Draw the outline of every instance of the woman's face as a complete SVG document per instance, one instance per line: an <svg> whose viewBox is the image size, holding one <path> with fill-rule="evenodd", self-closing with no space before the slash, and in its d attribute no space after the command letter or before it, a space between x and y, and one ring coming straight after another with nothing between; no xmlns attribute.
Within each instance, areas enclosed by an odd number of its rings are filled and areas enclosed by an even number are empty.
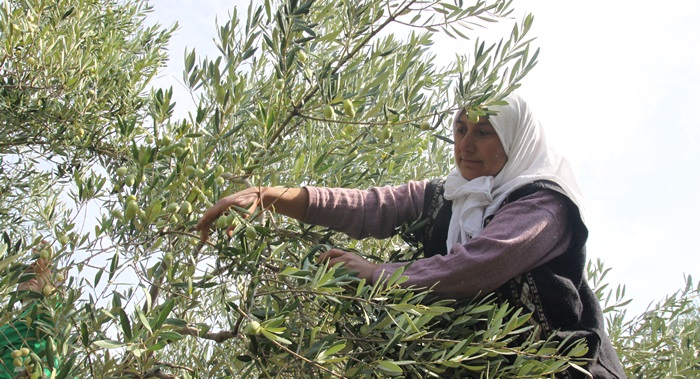
<svg viewBox="0 0 700 379"><path fill-rule="evenodd" d="M485 118L480 118L479 122L475 124L467 120L466 112L462 111L453 125L455 156L455 162L461 174L465 179L470 180L483 176L495 176L501 171L508 159L498 136L495 130L489 121Z"/></svg>

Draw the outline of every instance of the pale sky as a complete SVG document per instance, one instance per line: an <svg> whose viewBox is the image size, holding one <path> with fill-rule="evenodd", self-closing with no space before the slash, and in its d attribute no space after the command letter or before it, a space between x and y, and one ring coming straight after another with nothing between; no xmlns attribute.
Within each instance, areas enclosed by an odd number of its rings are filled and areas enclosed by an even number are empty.
<svg viewBox="0 0 700 379"><path fill-rule="evenodd" d="M663 2L620 0L594 0L579 2L514 0L517 22L525 11L535 15L531 36L538 37L532 45L541 49L538 64L525 79L519 92L532 106L551 139L572 164L584 194L586 206L585 218L590 232L588 254L591 259L601 258L611 271L607 279L613 287L623 283L633 303L628 307L632 316L641 313L651 302L656 302L684 286L684 274L700 279L700 249L696 238L700 201L692 195L699 186L696 166L700 161L700 115L697 111L700 95L700 2L689 0L671 0ZM180 27L170 44L171 63L156 82L159 87L174 86L177 101L183 102L184 91L179 84L185 47L195 47L199 56L216 56L214 42L216 17L223 23L235 5L239 3L239 14L244 14L249 2L238 0L154 0L155 11L150 18L167 26L178 20ZM446 37L436 42L435 52L446 64L454 58L454 43ZM486 41L495 42L505 34L499 34ZM468 42L464 49L473 50ZM507 33L513 25L507 24Z"/></svg>

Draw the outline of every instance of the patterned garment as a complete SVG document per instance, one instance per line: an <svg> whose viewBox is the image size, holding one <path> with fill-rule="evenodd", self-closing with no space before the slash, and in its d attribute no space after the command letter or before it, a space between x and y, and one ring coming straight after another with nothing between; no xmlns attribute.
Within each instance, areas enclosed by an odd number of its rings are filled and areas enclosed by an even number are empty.
<svg viewBox="0 0 700 379"><path fill-rule="evenodd" d="M541 340L551 336L560 341L568 338L571 342L586 339L589 350L587 357L592 361L585 368L596 378L626 378L618 357L605 333L602 312L598 300L588 285L583 275L586 263L585 246L587 231L576 206L571 202L570 223L574 229L574 237L566 253L536 268L510 280L495 291L499 303L508 304L515 308L520 308L533 315L528 321L533 328L530 336ZM404 228L401 234L407 242L420 246L426 257L448 254L445 242L451 214L451 202L442 197L444 180L433 180L426 187L423 217L411 227ZM503 201L500 207L541 190L562 191L554 182L539 181L520 188ZM586 378L584 374L574 368L557 376L561 378ZM492 219L486 218L484 228ZM516 344L522 342L523 336Z"/></svg>

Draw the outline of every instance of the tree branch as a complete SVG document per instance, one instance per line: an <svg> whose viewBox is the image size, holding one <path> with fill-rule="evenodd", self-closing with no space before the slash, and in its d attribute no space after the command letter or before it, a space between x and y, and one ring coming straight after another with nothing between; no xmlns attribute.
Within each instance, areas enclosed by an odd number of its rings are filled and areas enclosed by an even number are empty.
<svg viewBox="0 0 700 379"><path fill-rule="evenodd" d="M189 367L181 365L179 365L167 362L156 361L155 364L158 365L164 366L176 369L185 370L191 373L195 373L195 370Z"/></svg>
<svg viewBox="0 0 700 379"><path fill-rule="evenodd" d="M177 330L176 332L183 335L187 335L197 337L214 341L220 343L233 338L237 337L237 334L232 331L227 330L216 332L209 332L203 333L200 329L192 327L187 327Z"/></svg>
<svg viewBox="0 0 700 379"><path fill-rule="evenodd" d="M143 377L145 379L151 378L166 379L177 379L177 376L163 372L160 368L156 368L146 373Z"/></svg>

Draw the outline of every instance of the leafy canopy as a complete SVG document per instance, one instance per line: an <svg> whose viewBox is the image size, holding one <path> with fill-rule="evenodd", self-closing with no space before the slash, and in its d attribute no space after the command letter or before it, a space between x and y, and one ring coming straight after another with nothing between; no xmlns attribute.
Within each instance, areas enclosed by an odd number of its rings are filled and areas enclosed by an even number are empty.
<svg viewBox="0 0 700 379"><path fill-rule="evenodd" d="M342 268L318 266L315 254L331 245L357 251L371 259L413 260L420 252L398 239L356 241L323 228L308 226L267 212L243 219L236 211L221 218L209 243L202 245L193 229L201 212L218 199L246 187L315 185L365 188L445 175L451 166L449 119L454 110L468 105L470 116L481 116L517 86L536 62L537 51L530 53L530 14L512 28L511 35L492 45L477 40L448 67L437 67L430 47L439 32L466 46L472 27L502 20L512 12L510 1L463 2L371 0L343 2L286 0L251 3L242 16L234 9L229 20L217 26L217 57L199 57L195 50L186 51L183 81L197 105L182 119L174 117L173 89L150 89L149 83L167 58L165 46L176 27L144 26L149 4L139 0L10 0L0 9L0 224L4 233L0 249L0 289L3 324L32 323L50 341L44 351L37 351L33 370L53 370L57 377L194 377L546 377L580 362L585 346L570 340L566 345L526 338L528 315L493 303L490 297L461 302L433 300L429 291L402 290L398 274L370 287ZM43 251L55 261L55 292L48 297L14 290L18 282L28 280L22 266L40 252L43 239L51 246ZM19 299L41 303L42 321L16 320Z"/></svg>

